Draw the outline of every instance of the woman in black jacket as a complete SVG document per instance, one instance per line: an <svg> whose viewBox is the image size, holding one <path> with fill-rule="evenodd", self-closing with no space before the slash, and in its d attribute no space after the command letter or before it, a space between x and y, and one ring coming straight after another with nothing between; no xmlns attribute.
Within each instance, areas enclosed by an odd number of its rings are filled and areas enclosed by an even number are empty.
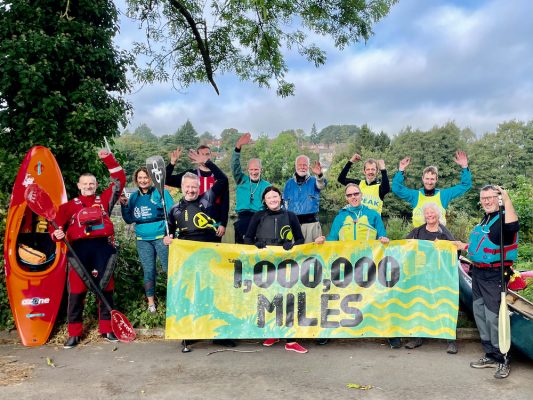
<svg viewBox="0 0 533 400"><path fill-rule="evenodd" d="M269 186L263 191L262 198L266 210L259 211L254 214L251 220L246 234L244 240L244 244L253 244L260 249L269 246L281 246L288 251L295 245L304 244L304 237L302 233L300 224L295 214L282 208L282 202L281 191L277 188L273 186ZM293 339L288 339L285 348L288 351L294 351L298 353L307 353L308 350L299 344ZM264 341L263 346L271 347L280 340L271 338Z"/></svg>

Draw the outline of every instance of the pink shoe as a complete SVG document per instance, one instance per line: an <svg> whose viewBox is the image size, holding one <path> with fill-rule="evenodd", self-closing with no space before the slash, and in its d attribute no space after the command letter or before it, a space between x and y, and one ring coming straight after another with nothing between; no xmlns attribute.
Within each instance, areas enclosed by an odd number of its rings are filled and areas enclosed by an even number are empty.
<svg viewBox="0 0 533 400"><path fill-rule="evenodd" d="M263 342L263 346L269 347L280 341L279 339L268 339Z"/></svg>
<svg viewBox="0 0 533 400"><path fill-rule="evenodd" d="M290 342L285 345L285 350L290 351L292 351L303 354L308 352L308 350L296 342Z"/></svg>

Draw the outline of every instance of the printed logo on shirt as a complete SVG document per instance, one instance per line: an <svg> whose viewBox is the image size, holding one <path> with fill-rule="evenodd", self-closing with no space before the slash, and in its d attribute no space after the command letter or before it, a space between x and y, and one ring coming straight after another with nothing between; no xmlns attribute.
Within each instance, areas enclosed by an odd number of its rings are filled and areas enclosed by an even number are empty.
<svg viewBox="0 0 533 400"><path fill-rule="evenodd" d="M280 235L282 239L285 239L290 241L293 240L293 233L289 225L286 225L282 227L280 231Z"/></svg>
<svg viewBox="0 0 533 400"><path fill-rule="evenodd" d="M203 229L208 226L211 226L210 222L211 218L206 215L205 213L201 212L194 215L193 220L194 225L198 228Z"/></svg>

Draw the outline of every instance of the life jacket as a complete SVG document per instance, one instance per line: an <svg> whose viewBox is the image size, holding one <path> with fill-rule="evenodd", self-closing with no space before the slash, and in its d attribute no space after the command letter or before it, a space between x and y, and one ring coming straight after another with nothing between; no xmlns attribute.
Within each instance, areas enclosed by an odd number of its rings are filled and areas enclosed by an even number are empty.
<svg viewBox="0 0 533 400"><path fill-rule="evenodd" d="M68 238L70 240L74 240L86 238L107 237L114 235L114 229L113 224L102 204L100 196L96 195L95 198L94 203L90 205L85 204L77 197L73 199L74 204L80 209L72 215L67 232Z"/></svg>
<svg viewBox="0 0 533 400"><path fill-rule="evenodd" d="M214 175L212 173L208 176L201 175L203 171L197 168L196 173L199 178L200 183L199 188L199 196L200 196L208 190L214 185L215 181Z"/></svg>
<svg viewBox="0 0 533 400"><path fill-rule="evenodd" d="M197 168L196 173L199 178L200 183L199 188L199 196L206 192L213 187L216 181L213 174L211 172L211 175L207 176L202 175L202 170L198 169ZM215 199L215 204L221 204L222 200L222 194Z"/></svg>
<svg viewBox="0 0 533 400"><path fill-rule="evenodd" d="M218 225L216 221L208 215L206 205L204 199L200 199L199 201L189 202L180 202L173 214L179 239L185 236L197 236L206 234L210 235L213 234L214 236Z"/></svg>
<svg viewBox="0 0 533 400"><path fill-rule="evenodd" d="M349 212L345 219L338 233L340 241L359 240L367 241L368 240L375 240L377 236L377 230L370 224L366 215L357 216Z"/></svg>
<svg viewBox="0 0 533 400"><path fill-rule="evenodd" d="M262 241L269 245L281 245L285 242L291 242L293 239L293 233L290 224L290 220L287 211L281 211L283 212L272 214L267 212L262 216L257 228L255 236L257 241Z"/></svg>
<svg viewBox="0 0 533 400"><path fill-rule="evenodd" d="M383 206L383 202L379 196L379 191L380 185L378 184L368 185L364 179L360 182L359 187L362 193L362 204L366 205L367 207L376 211L381 215Z"/></svg>
<svg viewBox="0 0 533 400"><path fill-rule="evenodd" d="M420 226L424 224L425 220L422 208L426 203L435 203L439 208L441 212L441 221L442 225L446 225L446 211L442 205L440 191L433 196L427 196L422 193L424 192L419 192L418 197L418 201L416 206L413 210L412 222L415 228Z"/></svg>
<svg viewBox="0 0 533 400"><path fill-rule="evenodd" d="M468 257L473 263L474 261L476 267L501 267L500 252L500 246L493 243L489 238L490 227L501 217L497 215L485 225L479 224L475 226L470 236L468 248ZM518 235L516 233L512 244L504 246L504 266L511 266L517 257L518 239Z"/></svg>

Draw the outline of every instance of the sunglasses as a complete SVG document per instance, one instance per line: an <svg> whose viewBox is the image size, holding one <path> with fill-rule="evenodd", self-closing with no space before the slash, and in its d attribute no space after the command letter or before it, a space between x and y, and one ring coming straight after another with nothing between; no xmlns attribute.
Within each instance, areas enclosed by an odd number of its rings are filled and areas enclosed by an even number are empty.
<svg viewBox="0 0 533 400"><path fill-rule="evenodd" d="M346 196L348 198L359 196L362 193L358 192L353 192L355 193L346 193L345 197Z"/></svg>

